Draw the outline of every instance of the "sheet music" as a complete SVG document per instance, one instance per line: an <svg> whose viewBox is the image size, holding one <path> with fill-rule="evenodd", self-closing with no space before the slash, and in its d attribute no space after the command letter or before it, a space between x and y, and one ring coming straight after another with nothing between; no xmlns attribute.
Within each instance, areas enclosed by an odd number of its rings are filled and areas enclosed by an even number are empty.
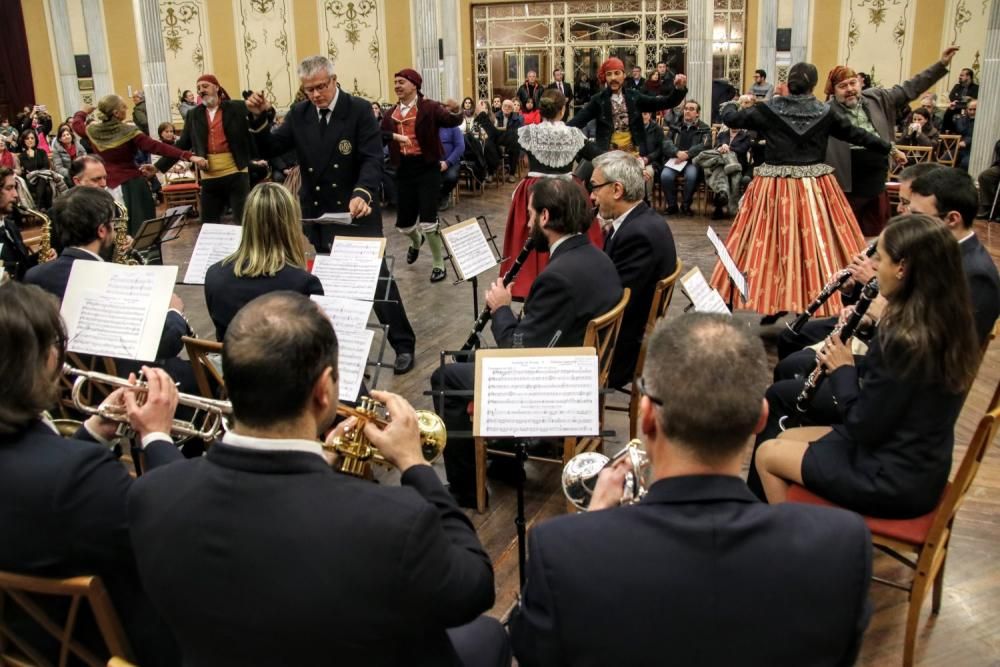
<svg viewBox="0 0 1000 667"><path fill-rule="evenodd" d="M746 279L742 272L737 266L724 243L711 226L707 227L707 235L728 274L744 301L747 301L748 289Z"/></svg>
<svg viewBox="0 0 1000 667"><path fill-rule="evenodd" d="M315 221L330 222L338 224L344 224L349 225L353 223L353 218L349 212L336 213L334 212L327 212L314 219Z"/></svg>
<svg viewBox="0 0 1000 667"><path fill-rule="evenodd" d="M315 258L311 272L320 279L326 295L372 300L375 296L385 243L385 238L370 239L343 237L336 237L330 255L319 255Z"/></svg>
<svg viewBox="0 0 1000 667"><path fill-rule="evenodd" d="M681 173L687 164L687 161L679 161L675 158L670 158L664 166Z"/></svg>
<svg viewBox="0 0 1000 667"><path fill-rule="evenodd" d="M342 335L338 330L337 336L338 343L339 400L353 402L357 400L370 352L374 336L374 330L364 329L360 331L348 330Z"/></svg>
<svg viewBox="0 0 1000 667"><path fill-rule="evenodd" d="M184 282L188 284L204 284L207 270L214 264L236 252L240 244L242 233L242 227L237 225L228 225L209 223L203 224L190 259Z"/></svg>
<svg viewBox="0 0 1000 667"><path fill-rule="evenodd" d="M530 437L598 435L599 429L598 400L598 370L597 357L592 348L564 348L558 351L548 349L526 350L480 350L476 357L476 377L474 435L486 437Z"/></svg>
<svg viewBox="0 0 1000 667"><path fill-rule="evenodd" d="M694 305L696 312L709 313L718 313L732 315L718 291L710 287L699 268L695 267L681 278L682 287Z"/></svg>
<svg viewBox="0 0 1000 667"><path fill-rule="evenodd" d="M77 260L73 265L60 313L66 324L68 338L67 349L73 352L147 361L155 360L177 272L177 266L129 266L92 261Z"/></svg>
<svg viewBox="0 0 1000 667"><path fill-rule="evenodd" d="M351 331L360 331L366 328L372 308L372 302L347 298L317 295L309 297L318 304L332 321L338 338L344 333Z"/></svg>
<svg viewBox="0 0 1000 667"><path fill-rule="evenodd" d="M476 218L471 218L458 224L448 227L442 227L440 231L447 247L455 262L460 279L467 280L497 265L497 261L488 243L481 226Z"/></svg>

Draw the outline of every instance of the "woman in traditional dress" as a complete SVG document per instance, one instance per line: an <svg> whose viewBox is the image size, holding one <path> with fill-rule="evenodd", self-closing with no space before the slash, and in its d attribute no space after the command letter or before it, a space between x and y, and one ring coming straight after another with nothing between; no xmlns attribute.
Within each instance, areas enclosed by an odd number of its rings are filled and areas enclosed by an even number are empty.
<svg viewBox="0 0 1000 667"><path fill-rule="evenodd" d="M852 126L848 119L811 94L819 77L813 64L797 63L788 73L789 94L741 111L734 100L721 106L721 119L728 127L755 130L765 142L765 164L757 167L725 244L737 267L748 277L748 299L743 305L734 294L733 303L764 314L803 311L834 273L846 266L863 247L864 240L847 200L833 175L833 169L823 162L830 136L889 155L890 144L879 137ZM711 281L727 301L730 297L731 283L720 261L716 266ZM840 296L835 293L819 311L820 316L838 314L841 308Z"/></svg>
<svg viewBox="0 0 1000 667"><path fill-rule="evenodd" d="M107 172L107 187L113 192L120 187L120 200L127 207L129 215L129 232L134 235L145 220L155 217L155 206L152 194L143 173L136 164L136 156L140 151L185 160L201 168L207 168L208 163L206 159L151 138L134 126L124 122L127 112L127 105L119 95L107 95L100 100L97 109L98 122L87 125L87 117L95 108L87 104L72 117L71 126L77 135L87 137L92 148L104 161ZM151 174L155 173L153 165L144 165L143 170Z"/></svg>
<svg viewBox="0 0 1000 667"><path fill-rule="evenodd" d="M530 236L528 208L531 186L540 178L554 177L573 178L574 162L579 159L591 159L600 152L592 143L588 143L580 130L566 126L562 121L566 104L566 97L556 89L547 89L539 100L541 123L518 127L518 143L528 157L529 172L514 189L508 215L503 248L504 261L501 267L501 275L506 273ZM526 297L534 279L545 267L550 253L532 251L522 266L512 287L513 297L522 299ZM484 103L480 103L479 123L490 133L499 133L485 116L488 112ZM603 239L599 225L590 225L587 233L595 246L602 247Z"/></svg>

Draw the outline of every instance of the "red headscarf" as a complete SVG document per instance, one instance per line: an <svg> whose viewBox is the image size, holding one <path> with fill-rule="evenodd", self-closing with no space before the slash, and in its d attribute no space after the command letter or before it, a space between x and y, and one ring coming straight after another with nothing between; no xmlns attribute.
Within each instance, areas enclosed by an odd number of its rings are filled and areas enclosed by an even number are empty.
<svg viewBox="0 0 1000 667"><path fill-rule="evenodd" d="M225 101L231 99L228 93L221 86L217 78L213 74L205 73L200 76L197 80L197 83L204 81L215 85L218 89L218 93L220 101Z"/></svg>
<svg viewBox="0 0 1000 667"><path fill-rule="evenodd" d="M838 65L829 72L824 93L828 96L834 95L836 85L848 79L857 77L856 71L848 66L843 66Z"/></svg>
<svg viewBox="0 0 1000 667"><path fill-rule="evenodd" d="M598 80L602 85L606 83L606 74L608 71L619 70L624 72L624 64L619 58L613 57L606 60L600 67L598 73Z"/></svg>

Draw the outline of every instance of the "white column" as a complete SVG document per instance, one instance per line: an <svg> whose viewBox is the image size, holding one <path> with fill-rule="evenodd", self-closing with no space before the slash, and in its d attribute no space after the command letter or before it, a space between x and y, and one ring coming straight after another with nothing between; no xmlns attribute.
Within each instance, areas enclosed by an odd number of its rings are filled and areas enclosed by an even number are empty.
<svg viewBox="0 0 1000 667"><path fill-rule="evenodd" d="M107 40L101 7L101 0L82 0L82 7L93 78L95 99L99 99L114 92L107 54Z"/></svg>
<svg viewBox="0 0 1000 667"><path fill-rule="evenodd" d="M53 39L56 50L57 65L63 108L57 118L65 118L80 110L81 102L78 85L67 4L67 0L49 0L49 5L53 34Z"/></svg>
<svg viewBox="0 0 1000 667"><path fill-rule="evenodd" d="M793 8L791 34L791 64L806 61L807 57L808 37L810 22L810 0L793 0Z"/></svg>
<svg viewBox="0 0 1000 667"><path fill-rule="evenodd" d="M689 97L699 102L705 110L709 109L711 104L712 76L712 47L713 5L712 0L690 0L688 7L689 20L688 31L689 36L687 57L688 65L687 69Z"/></svg>
<svg viewBox="0 0 1000 667"><path fill-rule="evenodd" d="M150 130L154 133L159 124L171 120L170 107L170 98L158 0L133 0L133 6L142 81L141 85L145 95L147 116Z"/></svg>
<svg viewBox="0 0 1000 667"><path fill-rule="evenodd" d="M441 99L453 98L460 101L462 97L461 70L461 60L459 56L460 39L458 38L460 33L458 28L459 22L458 0L441 0L441 34L453 36L449 38L445 38L443 43L444 51L444 59L443 64L444 78Z"/></svg>
<svg viewBox="0 0 1000 667"><path fill-rule="evenodd" d="M1000 136L1000 0L992 0L987 27L986 40L980 73L980 96L978 100L974 135L968 172L975 178L992 163L993 147Z"/></svg>
<svg viewBox="0 0 1000 667"><path fill-rule="evenodd" d="M438 13L437 0L414 0L412 5L414 20L414 42L417 61L413 66L421 75L423 81L422 92L427 96L433 99L440 99L442 95L441 78L439 74L438 19Z"/></svg>
<svg viewBox="0 0 1000 667"><path fill-rule="evenodd" d="M778 0L761 0L759 7L758 24L758 54L757 63L754 69L762 69L766 71L769 81L777 83L778 79L776 68L776 42L778 15Z"/></svg>

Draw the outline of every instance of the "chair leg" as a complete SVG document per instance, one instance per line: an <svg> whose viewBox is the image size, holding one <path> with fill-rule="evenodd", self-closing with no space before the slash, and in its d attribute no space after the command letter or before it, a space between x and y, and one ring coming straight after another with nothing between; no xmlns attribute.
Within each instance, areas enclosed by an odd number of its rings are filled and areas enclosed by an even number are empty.
<svg viewBox="0 0 1000 667"><path fill-rule="evenodd" d="M910 595L904 642L904 650L903 663L904 667L911 667L914 663L915 646L922 605L931 582L926 574L916 571L912 585Z"/></svg>
<svg viewBox="0 0 1000 667"><path fill-rule="evenodd" d="M940 609L943 592L943 582L944 574L947 562L947 545L946 545L943 559L937 573L934 578L932 596L932 613L937 614Z"/></svg>
<svg viewBox="0 0 1000 667"><path fill-rule="evenodd" d="M486 465L487 461L486 442L484 438L478 437L474 439L475 445L476 485L476 495L477 511L484 514L487 505L486 498Z"/></svg>

